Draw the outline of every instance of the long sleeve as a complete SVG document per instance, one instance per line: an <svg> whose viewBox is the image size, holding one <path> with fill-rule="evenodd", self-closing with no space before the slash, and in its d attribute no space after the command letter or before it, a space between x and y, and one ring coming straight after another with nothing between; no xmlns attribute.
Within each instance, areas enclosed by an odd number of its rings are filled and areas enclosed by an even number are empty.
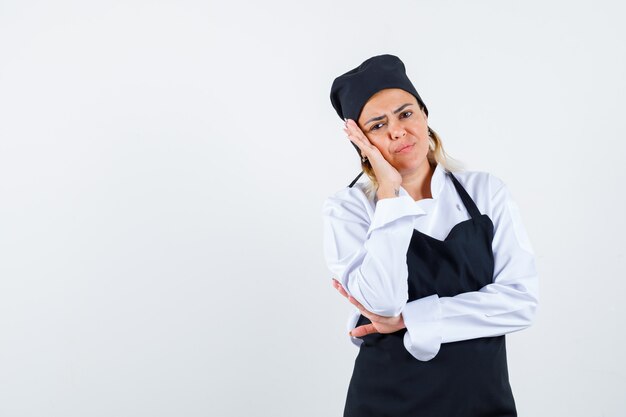
<svg viewBox="0 0 626 417"><path fill-rule="evenodd" d="M356 299L368 310L376 314L386 316L396 316L400 314L408 299L408 268L406 262L406 254L413 231L414 216L425 213L402 188L400 197L388 198L379 200L373 209L362 190L356 187L341 190L325 201L322 207L324 239L324 254L329 270L336 276L348 293Z"/></svg>
<svg viewBox="0 0 626 417"><path fill-rule="evenodd" d="M505 184L498 178L489 174L489 190L496 189L491 195L491 211L489 215L494 224L494 237L492 244L494 259L494 281L477 291L467 292L451 297L440 297L436 294L406 303L402 312L407 331L404 336L404 347L418 360L427 361L436 356L442 343L484 337L497 336L524 329L531 325L535 317L538 304L538 275L535 263L534 251L526 233L517 205L511 196Z"/></svg>

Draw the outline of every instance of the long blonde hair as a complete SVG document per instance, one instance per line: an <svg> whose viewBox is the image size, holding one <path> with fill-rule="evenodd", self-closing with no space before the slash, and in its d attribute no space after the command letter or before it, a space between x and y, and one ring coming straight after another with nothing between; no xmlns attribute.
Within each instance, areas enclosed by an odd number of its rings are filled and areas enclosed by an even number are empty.
<svg viewBox="0 0 626 417"><path fill-rule="evenodd" d="M441 137L429 126L429 150L427 154L427 158L431 166L437 164L441 164L446 169L452 172L454 172L465 169L463 163L447 154L444 149ZM378 183L376 179L374 171L368 159L365 162L361 161L361 166L363 171L370 179L371 183L367 184L365 188L366 195L371 199L378 189Z"/></svg>

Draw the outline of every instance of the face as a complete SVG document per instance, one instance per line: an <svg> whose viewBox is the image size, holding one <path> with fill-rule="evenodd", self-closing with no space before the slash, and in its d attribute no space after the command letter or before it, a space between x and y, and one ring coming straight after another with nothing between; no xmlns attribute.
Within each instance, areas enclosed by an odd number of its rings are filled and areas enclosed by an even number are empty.
<svg viewBox="0 0 626 417"><path fill-rule="evenodd" d="M420 107L415 97L406 91L397 88L379 90L365 104L357 122L360 128L372 144L377 147L386 160L398 170L400 174L405 175L414 171L427 160L427 155L429 148L429 143L427 117L424 111ZM402 150L407 145L411 146Z"/></svg>

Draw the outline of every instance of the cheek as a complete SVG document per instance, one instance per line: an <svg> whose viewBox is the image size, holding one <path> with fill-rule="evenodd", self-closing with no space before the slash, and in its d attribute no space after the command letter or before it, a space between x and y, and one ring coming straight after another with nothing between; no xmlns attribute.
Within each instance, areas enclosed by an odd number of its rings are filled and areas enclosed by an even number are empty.
<svg viewBox="0 0 626 417"><path fill-rule="evenodd" d="M428 138L428 131L426 126L419 123L413 123L407 130L414 136L415 136L420 139Z"/></svg>
<svg viewBox="0 0 626 417"><path fill-rule="evenodd" d="M416 145L416 149L419 154L423 154L429 152L430 143L429 139L428 132L417 129L410 133L415 137L417 142Z"/></svg>
<svg viewBox="0 0 626 417"><path fill-rule="evenodd" d="M378 148L382 153L385 147L384 140L383 140L375 135L366 135L366 136L371 144L377 148Z"/></svg>

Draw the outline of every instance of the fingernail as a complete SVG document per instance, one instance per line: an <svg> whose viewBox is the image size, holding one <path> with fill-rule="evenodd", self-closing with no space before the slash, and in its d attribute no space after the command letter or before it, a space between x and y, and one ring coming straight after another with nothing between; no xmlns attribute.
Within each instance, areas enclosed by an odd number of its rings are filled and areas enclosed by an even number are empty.
<svg viewBox="0 0 626 417"><path fill-rule="evenodd" d="M352 336L352 331L349 331L349 335Z"/></svg>

